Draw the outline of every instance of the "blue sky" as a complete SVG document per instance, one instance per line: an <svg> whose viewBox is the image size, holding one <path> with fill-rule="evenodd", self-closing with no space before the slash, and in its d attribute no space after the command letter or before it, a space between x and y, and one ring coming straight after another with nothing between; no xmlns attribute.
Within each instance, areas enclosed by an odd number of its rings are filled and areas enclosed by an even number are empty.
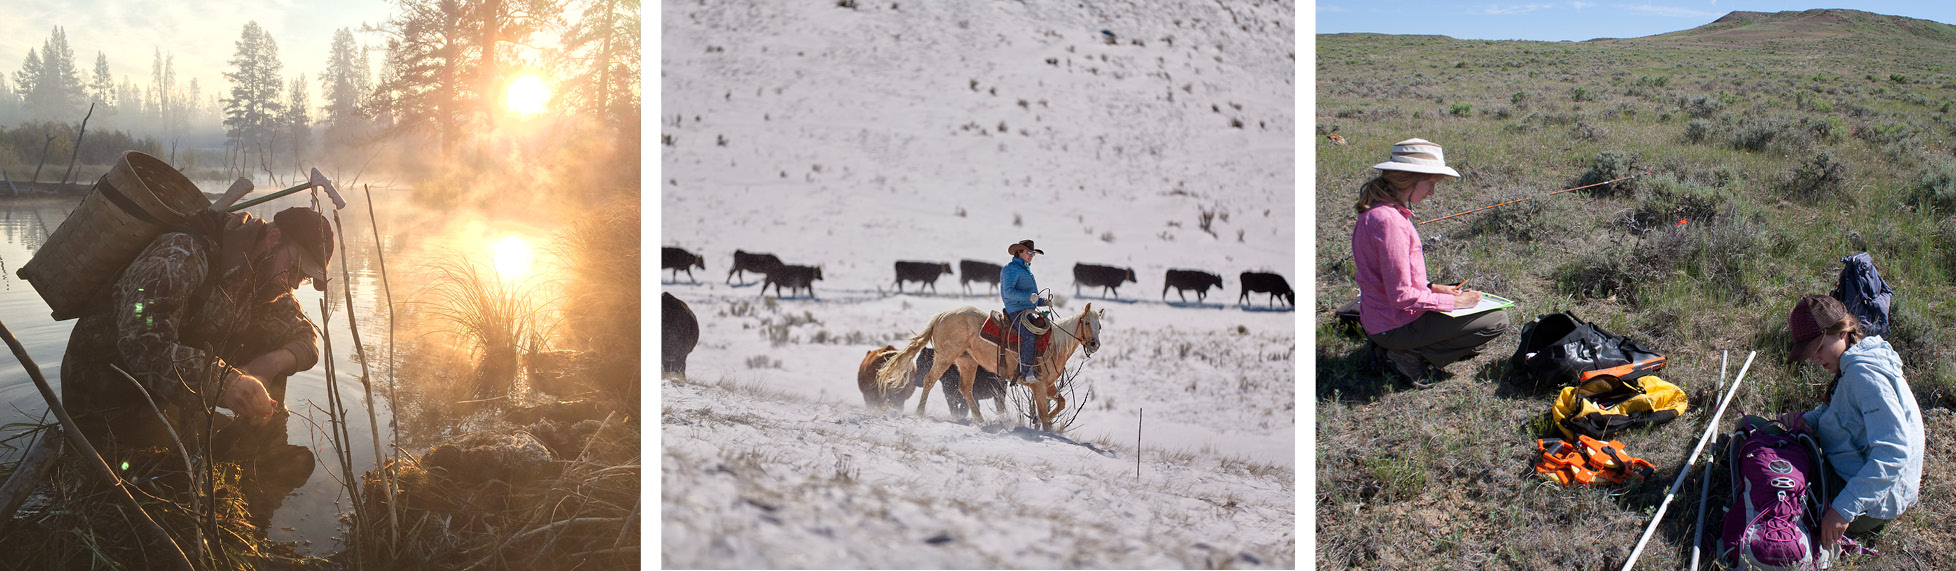
<svg viewBox="0 0 1956 571"><path fill-rule="evenodd" d="M1930 1L1781 2L1726 0L1620 2L1607 0L1514 2L1463 2L1420 0L1381 1L1375 0L1323 0L1315 3L1316 33L1370 32L1400 34L1438 34L1460 39L1506 40L1511 39L1549 41L1641 37L1698 27L1733 11L1779 12L1824 8L1845 8L1956 24L1956 2Z"/></svg>
<svg viewBox="0 0 1956 571"><path fill-rule="evenodd" d="M0 72L10 76L19 70L30 47L38 51L56 25L62 26L87 83L92 75L97 52L105 53L118 84L126 76L141 86L150 83L151 66L157 48L174 56L174 67L180 89L196 76L205 97L229 88L223 77L246 22L255 21L274 37L285 77L305 73L316 105L319 95L317 77L323 72L334 29L351 28L360 42L379 44L381 38L358 33L362 23L379 24L391 15L393 2L386 0L301 1L295 0L161 0L145 2L122 0L0 0Z"/></svg>

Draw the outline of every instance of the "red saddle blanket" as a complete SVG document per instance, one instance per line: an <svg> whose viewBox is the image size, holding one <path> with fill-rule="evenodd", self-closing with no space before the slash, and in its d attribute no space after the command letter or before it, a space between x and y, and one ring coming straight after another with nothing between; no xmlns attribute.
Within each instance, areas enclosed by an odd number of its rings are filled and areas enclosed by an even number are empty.
<svg viewBox="0 0 1956 571"><path fill-rule="evenodd" d="M981 337L988 341L1005 346L1012 350L1017 350L1019 346L1019 336L1016 328L1002 328L999 322L989 317L981 329ZM1038 335L1035 340L1035 356L1046 352L1051 336L1052 329L1048 329L1046 333Z"/></svg>

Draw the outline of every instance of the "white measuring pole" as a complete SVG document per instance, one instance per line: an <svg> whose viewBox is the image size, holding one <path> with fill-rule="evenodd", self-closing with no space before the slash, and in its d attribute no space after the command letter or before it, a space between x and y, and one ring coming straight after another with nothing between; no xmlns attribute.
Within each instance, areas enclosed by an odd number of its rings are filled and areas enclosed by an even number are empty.
<svg viewBox="0 0 1956 571"><path fill-rule="evenodd" d="M1709 487L1709 468L1701 473L1700 484L1700 495L1697 507L1697 515L1694 530L1694 540L1692 548L1692 555L1688 569L1695 571L1699 566L1703 536L1704 521ZM1721 351L1721 373L1719 379L1721 390L1726 380L1729 351Z"/></svg>
<svg viewBox="0 0 1956 571"><path fill-rule="evenodd" d="M1662 519L1666 510L1706 444L1719 426L1719 421L1740 385L1756 353L1754 350L1748 356L1738 375L1723 398L1701 437L1674 483L1624 565L1621 571L1628 571L1633 568L1636 561Z"/></svg>

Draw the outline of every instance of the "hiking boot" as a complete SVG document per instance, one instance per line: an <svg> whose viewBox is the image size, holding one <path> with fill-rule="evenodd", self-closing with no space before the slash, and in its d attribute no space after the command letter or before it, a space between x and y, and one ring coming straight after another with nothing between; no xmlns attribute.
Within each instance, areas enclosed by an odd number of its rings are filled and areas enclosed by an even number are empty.
<svg viewBox="0 0 1956 571"><path fill-rule="evenodd" d="M1407 379L1416 387L1425 388L1429 386L1430 375L1429 366L1424 358L1412 352L1387 350L1385 354L1387 367L1394 372Z"/></svg>

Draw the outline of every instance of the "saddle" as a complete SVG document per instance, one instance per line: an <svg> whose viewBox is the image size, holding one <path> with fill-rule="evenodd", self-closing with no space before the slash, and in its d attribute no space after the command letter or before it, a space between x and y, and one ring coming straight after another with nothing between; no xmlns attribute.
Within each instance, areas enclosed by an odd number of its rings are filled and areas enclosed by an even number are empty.
<svg viewBox="0 0 1956 571"><path fill-rule="evenodd" d="M1018 348L1020 339L1016 327L1006 327L1001 325L1007 320L1000 311L991 311L981 329L981 338L1004 347ZM1046 352L1051 336L1051 332L1048 328L1046 331L1036 334L1034 354L1035 359ZM1039 317L1039 321L1044 321L1043 317Z"/></svg>

